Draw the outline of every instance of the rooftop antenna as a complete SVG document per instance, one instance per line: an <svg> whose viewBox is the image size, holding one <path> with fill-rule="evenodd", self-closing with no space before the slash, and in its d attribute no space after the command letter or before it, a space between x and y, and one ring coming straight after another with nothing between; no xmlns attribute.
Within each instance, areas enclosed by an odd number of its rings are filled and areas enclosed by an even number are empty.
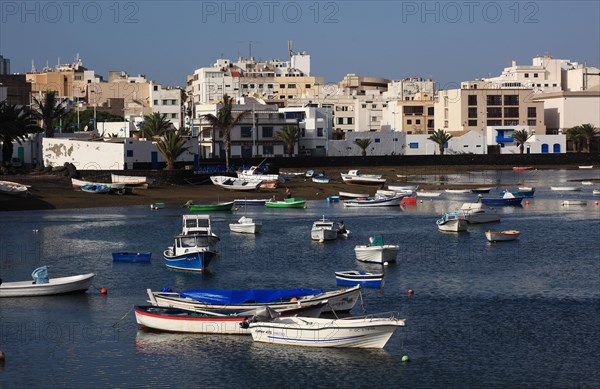
<svg viewBox="0 0 600 389"><path fill-rule="evenodd" d="M293 55L292 40L288 40L288 50L290 58L290 61Z"/></svg>
<svg viewBox="0 0 600 389"><path fill-rule="evenodd" d="M35 63L34 65L34 61L32 58L31 65L31 72L34 73L36 72Z"/></svg>

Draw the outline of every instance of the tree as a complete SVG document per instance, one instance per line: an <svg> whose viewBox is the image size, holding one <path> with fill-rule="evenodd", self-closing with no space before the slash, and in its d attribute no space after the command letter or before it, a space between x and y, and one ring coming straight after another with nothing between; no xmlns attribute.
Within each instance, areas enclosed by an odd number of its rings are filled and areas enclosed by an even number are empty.
<svg viewBox="0 0 600 389"><path fill-rule="evenodd" d="M431 136L427 138L439 146L440 155L443 155L445 150L446 145L449 140L453 138L453 136L445 131L446 130L438 129Z"/></svg>
<svg viewBox="0 0 600 389"><path fill-rule="evenodd" d="M520 152L520 154L524 154L524 145L533 135L534 134L529 134L527 130L525 129L521 129L523 130L518 130L513 133L513 140L518 143Z"/></svg>
<svg viewBox="0 0 600 389"><path fill-rule="evenodd" d="M162 136L169 130L172 128L172 123L166 119L166 114L152 113L152 114L144 116L143 124L141 130L143 137L148 138L152 138Z"/></svg>
<svg viewBox="0 0 600 389"><path fill-rule="evenodd" d="M357 145L362 151L361 152L362 157L365 157L367 153L366 154L366 149L369 147L372 142L372 140L367 138L368 139L355 139L353 143Z"/></svg>
<svg viewBox="0 0 600 389"><path fill-rule="evenodd" d="M83 130L90 123L91 123L94 117L94 113L93 109L87 109L87 110L79 112L79 119L76 111L71 111L64 116L62 120L63 126L63 132L71 133L76 131ZM102 111L97 111L96 116L97 122L122 122L125 120L122 116L111 114L110 112Z"/></svg>
<svg viewBox="0 0 600 389"><path fill-rule="evenodd" d="M11 165L13 150L13 142L15 141L19 143L27 137L27 135L43 131L37 124L36 120L31 114L30 109L26 106L22 106L10 105L4 101L0 103L0 141L2 141L2 159L4 165Z"/></svg>
<svg viewBox="0 0 600 389"><path fill-rule="evenodd" d="M285 126L275 134L275 139L281 141L285 143L287 147L287 153L289 157L292 157L294 150L294 145L300 141L301 132L299 128L295 126Z"/></svg>
<svg viewBox="0 0 600 389"><path fill-rule="evenodd" d="M246 110L234 117L232 113L233 99L226 94L223 97L222 107L218 110L217 115L209 114L202 116L213 128L213 140L214 142L216 130L220 130L222 133L223 143L225 151L226 165L226 169L229 170L229 155L231 136L231 129L238 125L242 118L251 111Z"/></svg>
<svg viewBox="0 0 600 389"><path fill-rule="evenodd" d="M600 130L596 128L592 125L592 124L588 123L587 124L583 124L579 126L576 127L578 127L578 131L581 139L585 141L586 145L587 152L590 153L591 151L591 142L593 137L597 135L600 135Z"/></svg>
<svg viewBox="0 0 600 389"><path fill-rule="evenodd" d="M166 170L173 170L174 168L175 160L186 151L190 148L185 146L187 140L174 131L166 131L161 140L156 143L157 148L166 161Z"/></svg>
<svg viewBox="0 0 600 389"><path fill-rule="evenodd" d="M574 148L577 153L581 152L582 146L584 139L583 133L581 131L581 126L574 126L576 127L569 128L566 132L566 138L573 143Z"/></svg>
<svg viewBox="0 0 600 389"><path fill-rule="evenodd" d="M34 97L33 100L33 105L36 111L36 116L42 120L42 127L44 130L46 137L54 137L54 128L55 122L67 114L69 110L66 101L60 101L57 97L57 92L53 91L51 92L46 92L43 99L39 100Z"/></svg>

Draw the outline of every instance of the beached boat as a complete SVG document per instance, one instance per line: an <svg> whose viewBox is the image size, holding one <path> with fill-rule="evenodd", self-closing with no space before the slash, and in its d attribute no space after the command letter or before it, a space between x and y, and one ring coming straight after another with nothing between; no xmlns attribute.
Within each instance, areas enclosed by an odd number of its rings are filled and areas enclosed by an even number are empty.
<svg viewBox="0 0 600 389"><path fill-rule="evenodd" d="M477 194L486 194L490 192L492 188L488 187L484 188L476 188L470 189L470 193Z"/></svg>
<svg viewBox="0 0 600 389"><path fill-rule="evenodd" d="M88 184L81 186L81 190L88 193L102 194L107 193L111 191L111 188L107 186L103 185L89 184Z"/></svg>
<svg viewBox="0 0 600 389"><path fill-rule="evenodd" d="M594 184L594 182L590 181L581 181L581 185L586 186L593 186Z"/></svg>
<svg viewBox="0 0 600 389"><path fill-rule="evenodd" d="M258 189L261 184L262 180L255 179L237 178L226 176L211 176L210 179L214 185L227 190L238 191L253 191Z"/></svg>
<svg viewBox="0 0 600 389"><path fill-rule="evenodd" d="M535 192L535 188L531 187L521 186L522 187L518 187L518 190L522 192Z"/></svg>
<svg viewBox="0 0 600 389"><path fill-rule="evenodd" d="M384 277L383 273L375 273L351 270L352 271L343 271L335 272L336 281L338 285L360 285L363 287L367 287L380 288L384 286L383 277Z"/></svg>
<svg viewBox="0 0 600 389"><path fill-rule="evenodd" d="M366 198L370 196L369 194L365 193L355 193L340 191L338 194L340 198L353 198L351 199L358 198Z"/></svg>
<svg viewBox="0 0 600 389"><path fill-rule="evenodd" d="M325 312L333 310L337 311L348 311L352 309L360 298L360 285L326 292L321 289L307 289L303 288L289 289L259 289L237 290L198 289L179 292L162 291L154 292L148 289L149 302L153 305L172 307L176 307L193 310L202 309L217 310L225 312L235 312L248 311L266 306L279 310L326 301L328 302Z"/></svg>
<svg viewBox="0 0 600 389"><path fill-rule="evenodd" d="M41 296L61 294L86 291L90 286L95 275L94 273L88 273L79 275L55 278L48 278L46 283L36 283L30 280L24 281L10 282L0 281L0 297L20 297Z"/></svg>
<svg viewBox="0 0 600 389"><path fill-rule="evenodd" d="M327 202L330 203L338 203L340 201L340 197L335 195L332 195L327 197Z"/></svg>
<svg viewBox="0 0 600 389"><path fill-rule="evenodd" d="M400 246L398 245L394 245L384 244L383 238L381 235L377 235L369 238L369 244L365 245L356 245L354 250L357 261L385 264L389 262L395 262Z"/></svg>
<svg viewBox="0 0 600 389"><path fill-rule="evenodd" d="M182 228L181 235L189 235L194 234L206 238L209 244L213 246L217 244L220 240L217 234L213 231L211 219L210 215L182 215Z"/></svg>
<svg viewBox="0 0 600 389"><path fill-rule="evenodd" d="M515 171L523 171L532 169L532 167L530 166L516 166L512 168Z"/></svg>
<svg viewBox="0 0 600 389"><path fill-rule="evenodd" d="M235 205L241 205L250 206L255 205L260 206L264 206L267 201L269 201L269 199L235 199L234 202Z"/></svg>
<svg viewBox="0 0 600 389"><path fill-rule="evenodd" d="M405 325L405 321L394 317L377 317L373 315L362 317L351 317L340 319L312 318L282 317L275 318L270 321L262 321L249 323L249 328L254 341L279 344L312 347L383 348L397 328Z"/></svg>
<svg viewBox="0 0 600 389"><path fill-rule="evenodd" d="M583 200L565 200L561 202L561 205L566 206L574 206L572 205L581 206L587 206L587 201Z"/></svg>
<svg viewBox="0 0 600 389"><path fill-rule="evenodd" d="M191 201L189 201L185 204L190 212L199 212L222 211L229 211L233 208L234 202L232 201L228 202L208 203L200 204L196 204Z"/></svg>
<svg viewBox="0 0 600 389"><path fill-rule="evenodd" d="M266 307L252 311L226 314L207 310L188 310L180 308L164 307L151 305L147 306L134 306L137 325L142 329L165 332L187 333L225 334L236 335L250 335L249 329L241 326L242 322L251 318L258 321L271 319L271 312L266 318ZM309 304L288 309L275 311L277 316L288 316L319 317L327 302L320 303Z"/></svg>
<svg viewBox="0 0 600 389"><path fill-rule="evenodd" d="M347 173L341 173L342 180L348 184L373 185L383 185L387 180L381 175L376 175L362 174L357 170L351 170Z"/></svg>
<svg viewBox="0 0 600 389"><path fill-rule="evenodd" d="M348 199L343 201L344 207L371 207L394 206L399 206L404 196L402 195L390 196L378 195L374 196L376 197L372 197L361 199Z"/></svg>
<svg viewBox="0 0 600 389"><path fill-rule="evenodd" d="M239 233L254 234L259 233L262 227L262 224L253 220L252 218L248 218L243 216L235 223L229 223L229 227L231 231Z"/></svg>
<svg viewBox="0 0 600 389"><path fill-rule="evenodd" d="M265 204L266 207L273 208L306 208L306 199L297 197L299 198L288 198L281 201L267 201Z"/></svg>
<svg viewBox="0 0 600 389"><path fill-rule="evenodd" d="M113 173L111 175L111 179L112 183L121 183L125 185L142 189L148 188L148 186L152 184L153 180L145 176L118 175Z"/></svg>
<svg viewBox="0 0 600 389"><path fill-rule="evenodd" d="M115 252L111 254L114 262L150 262L151 258L151 252Z"/></svg>
<svg viewBox="0 0 600 389"><path fill-rule="evenodd" d="M468 223L463 212L460 213L445 213L441 218L436 221L437 226L440 231L451 232L458 232L467 231L467 227Z"/></svg>
<svg viewBox="0 0 600 389"><path fill-rule="evenodd" d="M398 193L405 194L409 194L414 192L418 189L419 185L388 185L388 190Z"/></svg>
<svg viewBox="0 0 600 389"><path fill-rule="evenodd" d="M263 188L276 188L285 182L284 178L278 174L265 174L261 172L260 165L256 166L253 166L248 169L242 171L237 173L238 178L252 180L260 180L261 182L260 186Z"/></svg>
<svg viewBox="0 0 600 389"><path fill-rule="evenodd" d="M305 177L310 178L312 178L313 177L315 173L313 169L310 169L308 170L304 173Z"/></svg>
<svg viewBox="0 0 600 389"><path fill-rule="evenodd" d="M553 191L581 191L582 188L577 186L552 186L549 188Z"/></svg>
<svg viewBox="0 0 600 389"><path fill-rule="evenodd" d="M480 197L479 202L489 206L520 206L522 201L524 197L521 196L517 197L513 195L513 194L509 192L505 192L502 197L496 197L492 198Z"/></svg>
<svg viewBox="0 0 600 389"><path fill-rule="evenodd" d="M330 182L330 178L325 177L321 176L315 177L317 176L314 176L311 178L314 183L326 184Z"/></svg>
<svg viewBox="0 0 600 389"><path fill-rule="evenodd" d="M328 220L327 221L323 215L322 219L315 221L312 226L311 231L311 239L321 242L331 240L337 239L338 235L338 226L335 222Z"/></svg>
<svg viewBox="0 0 600 389"><path fill-rule="evenodd" d="M4 194L14 196L25 196L28 194L28 190L29 186L9 181L0 181L0 194Z"/></svg>
<svg viewBox="0 0 600 389"><path fill-rule="evenodd" d="M188 235L175 235L173 246L169 246L163 253L163 262L168 268L195 272L204 272L216 254L214 249L207 236L199 234L190 234Z"/></svg>
<svg viewBox="0 0 600 389"><path fill-rule="evenodd" d="M581 165L577 167L579 167L579 169L592 169L593 167L593 165Z"/></svg>
<svg viewBox="0 0 600 389"><path fill-rule="evenodd" d="M520 231L516 230L496 231L491 231L489 230L485 232L486 239L491 242L506 241L511 241L517 239L520 235Z"/></svg>
<svg viewBox="0 0 600 389"><path fill-rule="evenodd" d="M471 193L471 190L469 189L446 189L445 192L447 193L456 194L460 194Z"/></svg>
<svg viewBox="0 0 600 389"><path fill-rule="evenodd" d="M500 216L491 208L479 202L474 203L463 203L459 211L464 214L464 218L466 219L468 223L475 224L485 223L500 222Z"/></svg>
<svg viewBox="0 0 600 389"><path fill-rule="evenodd" d="M423 190L416 192L417 196L418 197L428 197L426 198L435 197L439 197L441 196L443 192L439 191L424 191Z"/></svg>
<svg viewBox="0 0 600 389"><path fill-rule="evenodd" d="M76 189L79 189L83 186L87 185L106 186L110 188L110 189L121 190L125 189L126 185L127 184L119 183L107 183L95 182L71 178L72 186L72 187Z"/></svg>

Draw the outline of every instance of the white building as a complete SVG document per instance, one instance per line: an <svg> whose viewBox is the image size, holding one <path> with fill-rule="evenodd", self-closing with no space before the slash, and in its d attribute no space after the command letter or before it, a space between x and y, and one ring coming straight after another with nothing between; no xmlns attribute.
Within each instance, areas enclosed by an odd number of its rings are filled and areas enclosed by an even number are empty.
<svg viewBox="0 0 600 389"><path fill-rule="evenodd" d="M299 143L299 154L303 155L318 156L324 156L328 155L328 140L332 138L332 114L330 108L304 107L288 107L286 108L280 108L279 112L284 114L286 123L297 126L301 131L301 135Z"/></svg>
<svg viewBox="0 0 600 389"><path fill-rule="evenodd" d="M155 146L155 142L130 138L77 139L43 138L42 153L45 166L62 166L67 162L74 164L78 170L123 170L132 169L135 163L150 163L153 169L158 169L158 163L166 162ZM198 158L198 141L189 137L186 145L189 149L176 160L180 162L195 162Z"/></svg>

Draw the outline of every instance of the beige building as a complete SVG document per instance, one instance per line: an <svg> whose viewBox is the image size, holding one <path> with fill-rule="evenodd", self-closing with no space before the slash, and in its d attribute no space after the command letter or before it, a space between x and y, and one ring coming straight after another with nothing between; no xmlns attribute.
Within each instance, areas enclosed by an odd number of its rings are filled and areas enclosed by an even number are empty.
<svg viewBox="0 0 600 389"><path fill-rule="evenodd" d="M344 94L357 96L361 95L376 94L381 94L387 91L390 80L376 77L365 77L350 73L346 75L339 85Z"/></svg>
<svg viewBox="0 0 600 389"><path fill-rule="evenodd" d="M575 92L568 91L555 93L546 93L534 96L534 100L544 104L544 118L548 133L556 134L572 127L587 123L592 124L595 128L600 128L600 87L595 90L590 90Z"/></svg>

